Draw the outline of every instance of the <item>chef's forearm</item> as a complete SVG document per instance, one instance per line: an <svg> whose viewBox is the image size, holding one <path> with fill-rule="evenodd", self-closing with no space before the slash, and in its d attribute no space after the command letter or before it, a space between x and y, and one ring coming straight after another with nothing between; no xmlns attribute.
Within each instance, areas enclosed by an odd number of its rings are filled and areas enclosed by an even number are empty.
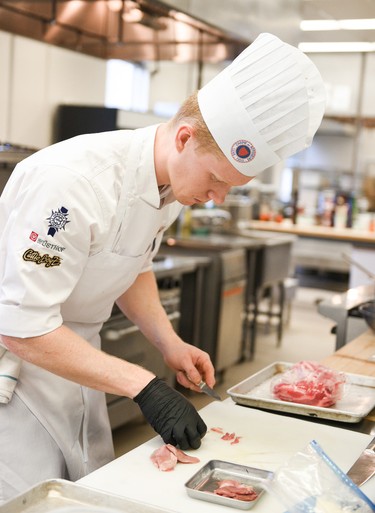
<svg viewBox="0 0 375 513"><path fill-rule="evenodd" d="M109 393L133 398L153 379L154 374L141 367L107 354L91 346L88 342L65 326L61 327L47 334L38 337L20 338L5 336L1 336L1 342L9 350L22 359L64 378L88 387Z"/></svg>
<svg viewBox="0 0 375 513"><path fill-rule="evenodd" d="M154 273L152 271L140 274L133 284L116 302L119 307L132 322L137 325L148 340L162 351L164 345L169 343L174 340L179 339L160 301L159 293Z"/></svg>

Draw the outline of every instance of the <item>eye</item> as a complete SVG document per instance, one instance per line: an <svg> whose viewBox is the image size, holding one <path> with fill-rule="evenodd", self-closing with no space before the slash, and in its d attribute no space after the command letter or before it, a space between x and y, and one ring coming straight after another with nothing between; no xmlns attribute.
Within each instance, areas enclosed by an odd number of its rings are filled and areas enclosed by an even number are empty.
<svg viewBox="0 0 375 513"><path fill-rule="evenodd" d="M224 183L222 182L213 174L211 174L211 181L214 183Z"/></svg>

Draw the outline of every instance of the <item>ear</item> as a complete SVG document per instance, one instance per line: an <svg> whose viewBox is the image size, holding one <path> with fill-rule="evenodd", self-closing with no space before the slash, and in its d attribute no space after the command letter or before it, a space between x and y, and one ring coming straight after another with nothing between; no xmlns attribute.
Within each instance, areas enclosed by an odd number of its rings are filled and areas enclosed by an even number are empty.
<svg viewBox="0 0 375 513"><path fill-rule="evenodd" d="M179 152L183 151L187 144L191 144L193 140L194 132L193 127L190 125L186 124L178 127L175 138L175 142L177 151Z"/></svg>

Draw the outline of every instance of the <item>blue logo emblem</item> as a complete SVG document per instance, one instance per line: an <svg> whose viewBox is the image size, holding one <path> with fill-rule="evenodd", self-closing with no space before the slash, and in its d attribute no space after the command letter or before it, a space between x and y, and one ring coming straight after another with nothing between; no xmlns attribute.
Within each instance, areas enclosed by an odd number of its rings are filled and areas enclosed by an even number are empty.
<svg viewBox="0 0 375 513"><path fill-rule="evenodd" d="M231 154L232 158L238 162L242 163L246 163L251 161L255 158L256 154L256 150L252 143L246 140L238 140L232 145L231 150Z"/></svg>
<svg viewBox="0 0 375 513"><path fill-rule="evenodd" d="M65 230L66 224L70 222L68 219L68 210L63 206L56 211L52 210L51 216L46 219L49 221L49 229L47 235L54 237L55 233L62 229Z"/></svg>

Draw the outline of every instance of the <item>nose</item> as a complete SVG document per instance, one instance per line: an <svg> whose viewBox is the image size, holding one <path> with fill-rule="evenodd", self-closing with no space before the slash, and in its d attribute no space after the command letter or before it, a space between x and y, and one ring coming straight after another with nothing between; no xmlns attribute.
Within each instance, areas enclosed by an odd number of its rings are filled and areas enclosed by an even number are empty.
<svg viewBox="0 0 375 513"><path fill-rule="evenodd" d="M208 192L208 196L210 200L214 201L215 204L222 204L225 200L227 193L229 192L230 186L224 185L223 184L220 188L216 188Z"/></svg>

